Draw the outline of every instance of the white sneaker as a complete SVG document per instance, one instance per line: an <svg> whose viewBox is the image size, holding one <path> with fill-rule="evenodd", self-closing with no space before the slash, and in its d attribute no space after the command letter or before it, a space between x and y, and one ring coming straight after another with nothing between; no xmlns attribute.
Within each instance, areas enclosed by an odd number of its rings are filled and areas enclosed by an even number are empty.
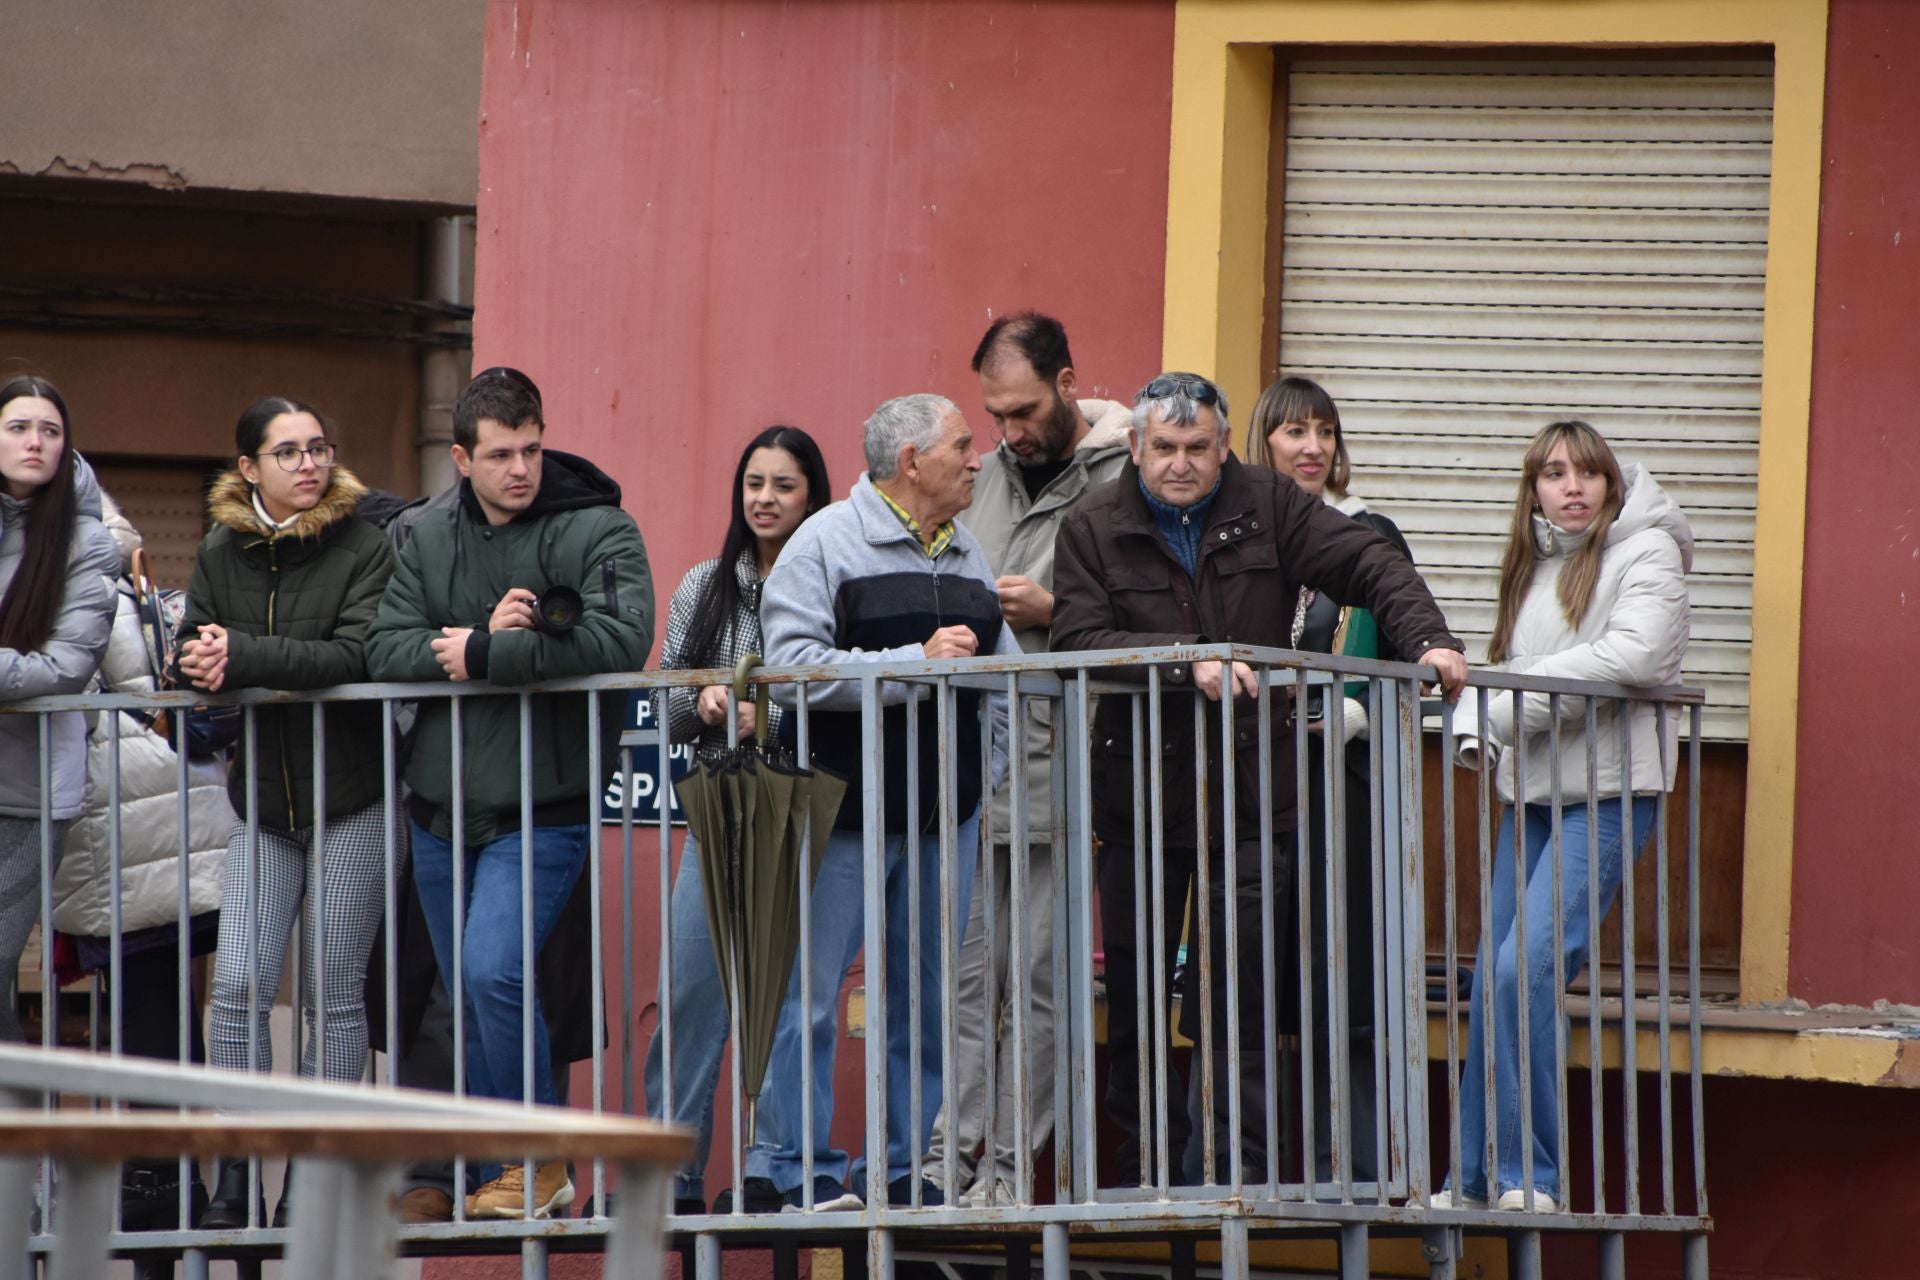
<svg viewBox="0 0 1920 1280"><path fill-rule="evenodd" d="M1462 1194L1451 1188L1444 1188L1432 1194L1429 1203L1430 1209L1446 1211L1461 1210L1486 1210L1489 1206L1487 1199Z"/></svg>
<svg viewBox="0 0 1920 1280"><path fill-rule="evenodd" d="M1001 1208L1012 1207L1016 1202L1015 1193L1010 1183L1003 1179L982 1179L966 1191L960 1198L960 1206L971 1209L996 1207Z"/></svg>
<svg viewBox="0 0 1920 1280"><path fill-rule="evenodd" d="M1502 1192L1498 1200L1497 1207L1503 1211L1525 1211L1527 1207L1526 1200L1527 1193L1523 1189L1515 1188ZM1532 1212L1542 1214L1552 1214L1560 1211L1554 1195L1537 1187L1532 1192Z"/></svg>

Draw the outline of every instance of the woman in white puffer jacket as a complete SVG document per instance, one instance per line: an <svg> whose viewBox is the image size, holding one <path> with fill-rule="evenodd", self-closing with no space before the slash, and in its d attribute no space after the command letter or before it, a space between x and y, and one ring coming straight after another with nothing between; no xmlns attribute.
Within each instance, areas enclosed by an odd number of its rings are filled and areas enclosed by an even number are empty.
<svg viewBox="0 0 1920 1280"><path fill-rule="evenodd" d="M161 925L175 931L179 916L179 769L172 743L131 712L118 715L120 787L121 926L132 952L145 940L130 936ZM102 713L90 717L84 812L67 833L64 856L54 882L54 922L59 931L105 945L111 934L112 912L110 777L114 718ZM209 923L220 905L220 884L234 813L226 797L226 767L215 760L189 762L188 913ZM115 693L153 692L156 685L131 583L122 579L107 652L92 688ZM104 523L121 547L125 569L142 541L107 495L102 495Z"/></svg>
<svg viewBox="0 0 1920 1280"><path fill-rule="evenodd" d="M79 971L111 973L114 880L112 869L113 736L119 735L120 900L122 962L119 973L121 1016L114 1043L125 1054L168 1060L180 1059L180 775L173 745L134 713L89 715L84 810L68 831L52 890L55 927L73 939ZM190 953L211 951L217 936L221 881L234 814L228 798L226 766L217 760L192 760L188 772L187 874ZM123 575L105 658L89 690L120 693L151 692L157 686L132 584ZM172 1230L179 1226L179 1164L172 1160L139 1160L123 1167L121 1197L123 1230ZM101 492L102 523L118 545L124 575L143 540L107 493ZM186 1061L203 1064L206 1056L196 985L188 984ZM192 1193L195 1216L207 1197L196 1177Z"/></svg>
<svg viewBox="0 0 1920 1280"><path fill-rule="evenodd" d="M1482 1207L1492 1196L1500 1208L1551 1212L1564 1203L1558 1135L1559 1082L1555 1067L1554 915L1561 920L1565 980L1572 982L1589 957L1589 832L1597 835L1598 918L1604 919L1621 887L1624 855L1638 856L1650 837L1660 794L1672 789L1677 761L1678 715L1668 714L1663 745L1652 703L1600 702L1593 741L1587 740L1584 699L1562 697L1559 754L1562 876L1557 904L1551 862L1553 747L1550 700L1543 693L1523 696L1517 734L1515 694L1491 695L1484 723L1475 698L1464 699L1456 716L1461 765L1477 769L1482 751L1490 751L1502 808L1492 873L1491 962L1485 937L1476 964L1461 1101L1462 1168L1435 1201L1436 1207ZM1560 422L1543 429L1526 453L1488 656L1494 670L1646 688L1678 684L1689 635L1688 572L1694 543L1687 520L1658 484L1637 465L1622 467L1601 435L1583 422ZM1484 1024L1490 974L1494 1009L1495 1170L1486 1169ZM1520 965L1516 942L1516 806L1523 815L1526 862L1526 964ZM1519 975L1526 972L1528 1078L1519 1076ZM1522 1186L1522 1140L1532 1145L1532 1203ZM1532 1134L1520 1133L1520 1089L1530 1090ZM1630 777L1623 767L1619 715L1629 715ZM1622 791L1631 791L1631 833L1625 831ZM1589 752L1596 786L1589 794Z"/></svg>

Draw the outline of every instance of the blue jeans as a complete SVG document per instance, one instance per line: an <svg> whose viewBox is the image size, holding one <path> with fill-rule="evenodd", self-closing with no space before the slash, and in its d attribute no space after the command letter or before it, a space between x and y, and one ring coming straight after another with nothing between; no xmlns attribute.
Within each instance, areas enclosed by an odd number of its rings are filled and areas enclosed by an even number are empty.
<svg viewBox="0 0 1920 1280"><path fill-rule="evenodd" d="M663 1035L659 1028L651 1038L644 1063L644 1080L649 1116L694 1127L697 1135L692 1159L675 1181L675 1198L704 1199L704 1174L711 1146L714 1098L724 1051L730 1034L730 1017L725 988L710 935L698 849L693 838L687 838L671 892L670 913L671 989L659 997L672 1025L672 1114L664 1114Z"/></svg>
<svg viewBox="0 0 1920 1280"><path fill-rule="evenodd" d="M811 897L811 1010L802 1012L798 963L776 1028L765 1088L758 1107L756 1145L748 1154L745 1173L770 1178L782 1192L796 1189L802 1181L802 1142L811 1140L816 1174L837 1174L848 1154L830 1146L840 986L862 946L864 929L863 835L857 831L835 831L828 841ZM888 1182L914 1173L912 1150L925 1151L943 1095L939 835L886 834L884 847L886 934L887 1075L885 1083ZM919 868L920 1115L911 1116L911 1092L908 855L916 846ZM978 857L978 809L956 828L954 840L954 931L956 947L965 929ZM801 1134L801 1037L804 1029L813 1044L812 1138ZM858 1188L864 1171L865 1155L848 1172L848 1184ZM868 1036L882 1030L869 1024Z"/></svg>
<svg viewBox="0 0 1920 1280"><path fill-rule="evenodd" d="M548 1033L535 985L529 986L523 966L521 927L521 832L464 851L464 930L460 969L465 1009L465 1087L470 1096L520 1101L525 1093L522 1059L523 1000L530 991L533 1001L533 1102L550 1105L556 1102ZM532 828L533 950L537 958L573 888L590 849L591 828L579 825ZM453 851L451 843L412 825L414 873L435 956L450 996L453 988Z"/></svg>
<svg viewBox="0 0 1920 1280"><path fill-rule="evenodd" d="M1533 1186L1561 1199L1561 1154L1558 1148L1559 1078L1555 1070L1557 1004L1553 981L1554 915L1561 920L1565 980L1570 983L1586 967L1590 950L1588 882L1590 824L1597 833L1599 918L1604 921L1621 887L1623 872L1622 805L1617 798L1562 808L1561 902L1554 899L1550 805L1525 806L1526 892L1526 977ZM1515 932L1514 807L1504 806L1492 864L1491 934L1498 946L1490 967L1484 938L1476 962L1470 1012L1467 1055L1460 1094L1462 1165L1452 1184L1471 1197L1489 1197L1485 1131L1486 1107L1483 1038L1488 973L1493 980L1496 1156L1492 1195L1522 1187L1519 1051L1519 974ZM1632 803L1632 849L1636 858L1651 834L1658 804L1654 796L1635 796Z"/></svg>

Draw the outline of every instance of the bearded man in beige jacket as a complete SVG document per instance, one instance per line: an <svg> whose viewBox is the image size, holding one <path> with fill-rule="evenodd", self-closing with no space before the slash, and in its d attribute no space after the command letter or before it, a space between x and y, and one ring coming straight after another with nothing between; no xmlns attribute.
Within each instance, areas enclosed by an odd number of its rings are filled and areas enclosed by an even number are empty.
<svg viewBox="0 0 1920 1280"><path fill-rule="evenodd" d="M922 1167L926 1177L943 1185L950 1123L956 1188L970 1206L1030 1201L1030 1188L1019 1186L1017 1150L1024 1136L1027 1177L1054 1124L1054 1022L1053 729L1048 703L1035 699L1024 717L1024 760L1025 842L1016 839L1012 777L993 797L984 826L982 859L956 976L956 1075ZM958 517L980 544L994 572L1003 616L1026 653L1049 650L1055 533L1063 516L1082 496L1117 476L1126 462L1129 410L1118 402L1076 398L1078 383L1064 327L1051 317L1025 310L996 319L980 341L971 361L998 439L977 476L972 505ZM1032 1104L1029 1116L1017 1122L1021 1083ZM1016 1001L1020 1002L1020 1044L1014 1037ZM1013 935L1017 902L1019 939Z"/></svg>

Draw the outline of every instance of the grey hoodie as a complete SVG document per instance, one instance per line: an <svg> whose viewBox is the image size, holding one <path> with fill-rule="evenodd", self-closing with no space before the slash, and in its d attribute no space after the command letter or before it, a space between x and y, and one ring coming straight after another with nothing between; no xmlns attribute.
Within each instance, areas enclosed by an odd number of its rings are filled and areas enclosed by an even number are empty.
<svg viewBox="0 0 1920 1280"><path fill-rule="evenodd" d="M101 491L91 467L76 454L74 477L79 507L62 607L48 645L32 654L0 647L0 703L82 691L96 672L107 650L116 604L115 583L121 564L120 548L102 523ZM37 819L41 813L39 716L0 714L0 815ZM56 820L77 817L83 806L87 764L86 725L82 712L63 712L50 717L53 791L52 815ZM31 505L0 493L0 595L10 585L25 552L25 521Z"/></svg>

